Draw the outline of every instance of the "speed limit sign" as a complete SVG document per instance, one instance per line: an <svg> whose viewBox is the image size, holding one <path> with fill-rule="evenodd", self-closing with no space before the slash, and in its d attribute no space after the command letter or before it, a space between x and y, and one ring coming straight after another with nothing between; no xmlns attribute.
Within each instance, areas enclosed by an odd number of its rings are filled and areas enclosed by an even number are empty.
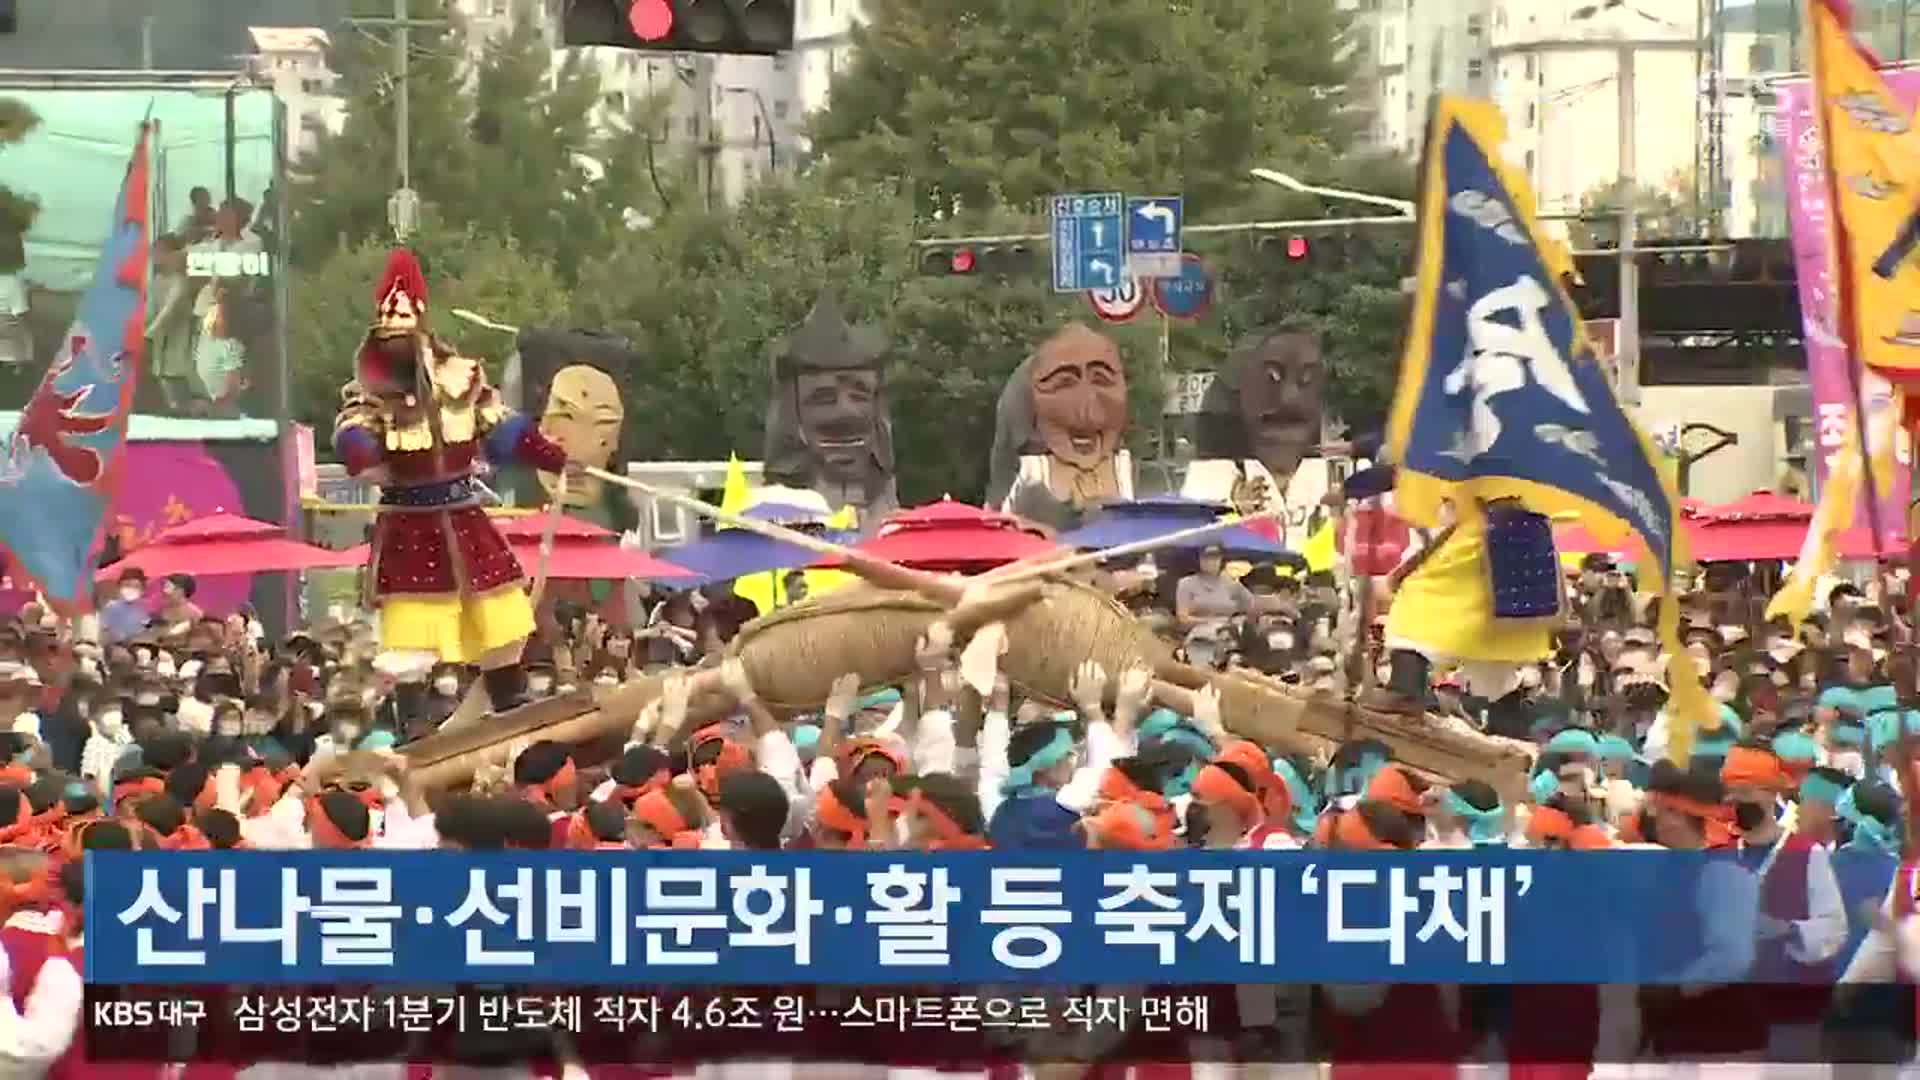
<svg viewBox="0 0 1920 1080"><path fill-rule="evenodd" d="M1144 307L1147 300L1147 290L1136 278L1128 277L1113 288L1101 290L1089 290L1087 294L1092 308L1101 319L1116 323L1129 321Z"/></svg>

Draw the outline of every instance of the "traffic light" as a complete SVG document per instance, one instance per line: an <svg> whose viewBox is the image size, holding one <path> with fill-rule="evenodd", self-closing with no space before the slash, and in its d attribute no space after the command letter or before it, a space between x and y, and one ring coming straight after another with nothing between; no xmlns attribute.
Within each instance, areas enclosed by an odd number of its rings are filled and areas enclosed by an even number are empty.
<svg viewBox="0 0 1920 1080"><path fill-rule="evenodd" d="M1310 265L1314 255L1314 242L1304 234L1264 233L1255 240L1255 252L1260 264L1274 270L1279 270Z"/></svg>
<svg viewBox="0 0 1920 1080"><path fill-rule="evenodd" d="M1376 269L1412 274L1410 231L1389 228L1356 228L1310 233L1263 233L1255 240L1255 252L1259 263L1272 271L1309 270L1320 272L1338 269L1349 269L1369 273Z"/></svg>
<svg viewBox="0 0 1920 1080"><path fill-rule="evenodd" d="M996 244L922 244L921 272L930 276L987 276L1001 278L1024 276L1038 269L1033 247L1023 240Z"/></svg>
<svg viewBox="0 0 1920 1080"><path fill-rule="evenodd" d="M650 51L772 55L793 49L795 29L792 0L567 0L562 25L562 43L569 46L601 46Z"/></svg>

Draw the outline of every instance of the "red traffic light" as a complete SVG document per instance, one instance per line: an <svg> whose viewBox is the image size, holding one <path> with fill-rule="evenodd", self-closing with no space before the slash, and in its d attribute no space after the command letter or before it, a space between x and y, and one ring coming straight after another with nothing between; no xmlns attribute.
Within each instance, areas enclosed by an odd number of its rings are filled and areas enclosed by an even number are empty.
<svg viewBox="0 0 1920 1080"><path fill-rule="evenodd" d="M1286 254L1289 259L1296 260L1305 259L1309 253L1309 243L1306 237L1296 235L1288 238L1286 248Z"/></svg>
<svg viewBox="0 0 1920 1080"><path fill-rule="evenodd" d="M954 251L950 263L952 271L957 274L965 274L972 273L976 267L976 253L970 248L959 248Z"/></svg>
<svg viewBox="0 0 1920 1080"><path fill-rule="evenodd" d="M664 40L671 32L675 21L669 0L633 0L628 12L628 22L635 35L642 41L653 42Z"/></svg>

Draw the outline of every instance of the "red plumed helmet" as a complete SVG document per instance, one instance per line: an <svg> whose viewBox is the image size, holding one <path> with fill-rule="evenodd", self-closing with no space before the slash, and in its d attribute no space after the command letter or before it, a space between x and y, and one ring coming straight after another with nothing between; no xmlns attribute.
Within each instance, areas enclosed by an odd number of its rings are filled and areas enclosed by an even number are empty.
<svg viewBox="0 0 1920 1080"><path fill-rule="evenodd" d="M376 310L374 325L376 331L389 334L412 333L424 325L428 296L426 281L414 254L409 249L399 248L390 252L382 278L375 294Z"/></svg>

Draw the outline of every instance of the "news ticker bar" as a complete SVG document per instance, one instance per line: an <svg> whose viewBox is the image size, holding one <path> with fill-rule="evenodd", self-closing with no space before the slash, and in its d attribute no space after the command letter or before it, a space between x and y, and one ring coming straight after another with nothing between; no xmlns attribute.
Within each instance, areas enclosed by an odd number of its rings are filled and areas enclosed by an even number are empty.
<svg viewBox="0 0 1920 1080"><path fill-rule="evenodd" d="M88 852L86 980L92 984L193 986L514 985L560 970L572 986L939 986L1221 985L1252 982L1502 984L1687 982L1708 945L1696 924L1667 917L1674 903L1749 876L1729 859L1634 852L1608 854L1607 873L1596 874L1590 853L1470 851L1389 860L1348 852L1102 852L852 853L305 851L299 852ZM1574 927L1589 948L1565 948Z"/></svg>
<svg viewBox="0 0 1920 1080"><path fill-rule="evenodd" d="M1391 987L1256 985L1032 992L913 992L817 987L594 992L517 988L406 992L88 987L84 1014L88 1061L346 1064L401 1061L491 1064L549 1057L561 1047L584 1063L677 1066L745 1058L967 1069L1006 1063L1196 1061L1292 1063L1351 1059L1353 1033L1369 1031L1371 1009L1390 1008L1394 1037L1363 1039L1360 1061L1496 1060L1506 1032L1528 1030L1527 1060L1544 1063L1594 1061L1601 987L1440 987L1399 984ZM1915 1044L1914 986L1849 987L1825 1010L1824 1037L1805 1046L1803 1058L1782 1060L1773 1046L1770 1060L1894 1065L1911 1059ZM1690 1014L1702 1031L1666 1034L1724 1036L1722 1010L1703 1006ZM1525 997L1552 1001L1554 1023L1538 1025L1517 1002ZM1780 987L1756 984L1731 990L1752 994L1751 1007L1779 1000ZM1613 988L1665 1000L1677 992L1666 988ZM1466 1028L1436 1045L1421 1032L1452 1032L1462 1022ZM1829 995L1830 987L1798 989Z"/></svg>

